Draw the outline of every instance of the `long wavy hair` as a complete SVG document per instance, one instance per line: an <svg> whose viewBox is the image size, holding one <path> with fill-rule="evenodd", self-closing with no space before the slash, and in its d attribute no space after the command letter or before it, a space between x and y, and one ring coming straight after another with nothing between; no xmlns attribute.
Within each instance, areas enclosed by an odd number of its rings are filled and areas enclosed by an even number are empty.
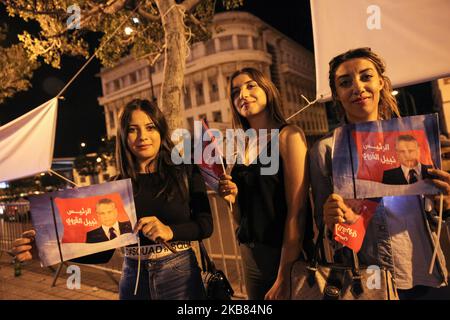
<svg viewBox="0 0 450 320"><path fill-rule="evenodd" d="M146 113L154 123L161 137L161 141L160 148L156 157L152 162L147 165L146 171L150 173L150 167L156 160L156 172L162 182L162 187L158 192L156 198L163 194L167 199L171 199L177 194L181 194L182 197L186 199L188 194L188 189L186 173L182 166L178 166L173 163L171 159L171 153L174 145L170 138L168 124L163 114L155 104L147 100L135 99L128 103L124 108L120 116L116 139L116 160L120 175L122 179L130 178L137 187L137 193L141 192L138 183L139 166L136 158L130 149L127 142L129 126L131 121L132 113L138 109Z"/></svg>
<svg viewBox="0 0 450 320"><path fill-rule="evenodd" d="M282 102L280 94L278 90L271 80L268 79L263 73L256 69L252 68L244 68L235 72L231 75L228 89L228 93L230 101L232 108L232 113L233 117L232 120L234 128L240 128L246 130L250 128L250 125L247 119L239 114L234 105L232 94L232 84L234 79L241 74L246 74L253 80L263 89L267 97L267 104L266 108L268 109L269 115L272 118L281 125L286 123L286 122L281 112Z"/></svg>
<svg viewBox="0 0 450 320"><path fill-rule="evenodd" d="M371 61L375 67L379 76L383 79L384 85L380 93L380 97L378 109L378 118L384 120L392 118L393 115L400 117L400 115L396 99L392 94L392 85L390 79L385 74L386 66L382 58L371 50L369 47L363 47L350 50L335 57L329 62L329 85L331 89L333 101L341 116L345 115L344 109L341 103L337 99L337 92L335 82L336 70L341 64L349 60L357 58L362 58Z"/></svg>

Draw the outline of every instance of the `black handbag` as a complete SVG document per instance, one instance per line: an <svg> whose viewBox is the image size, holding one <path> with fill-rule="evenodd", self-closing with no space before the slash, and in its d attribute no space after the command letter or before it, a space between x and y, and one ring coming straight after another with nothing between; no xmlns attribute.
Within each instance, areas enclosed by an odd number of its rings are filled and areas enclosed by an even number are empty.
<svg viewBox="0 0 450 320"><path fill-rule="evenodd" d="M398 300L398 296L396 290L394 280L389 270L381 268L373 269L360 267L357 254L351 249L351 266L334 263L319 262L319 251L321 251L322 260L324 260L323 239L325 231L325 226L320 231L311 261L296 261L293 266L291 272L291 299L296 300ZM376 278L375 282L371 281Z"/></svg>
<svg viewBox="0 0 450 320"><path fill-rule="evenodd" d="M231 300L234 293L234 291L224 273L216 268L214 262L210 258L202 241L199 241L200 254L201 258L202 270L203 270L202 275L203 283L205 288L206 294L208 300Z"/></svg>

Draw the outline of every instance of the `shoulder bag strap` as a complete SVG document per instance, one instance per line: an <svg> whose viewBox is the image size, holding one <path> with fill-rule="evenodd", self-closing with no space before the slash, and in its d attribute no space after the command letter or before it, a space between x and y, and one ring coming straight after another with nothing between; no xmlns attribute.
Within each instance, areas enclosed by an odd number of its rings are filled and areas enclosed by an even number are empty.
<svg viewBox="0 0 450 320"><path fill-rule="evenodd" d="M363 294L364 290L362 283L362 281L360 271L359 260L356 252L352 250L352 280L351 289L350 289L353 295L357 298Z"/></svg>
<svg viewBox="0 0 450 320"><path fill-rule="evenodd" d="M207 252L206 248L201 240L199 240L200 255L201 257L202 270L205 272L215 272L216 269L214 263L210 258Z"/></svg>
<svg viewBox="0 0 450 320"><path fill-rule="evenodd" d="M319 255L321 250L323 247L323 241L326 228L325 224L323 224L323 226L319 228L319 233L315 244L313 253L312 258L308 267L307 266L308 276L307 280L310 287L314 286L315 280L315 274L317 271L319 259ZM322 259L323 257L323 251L322 253Z"/></svg>

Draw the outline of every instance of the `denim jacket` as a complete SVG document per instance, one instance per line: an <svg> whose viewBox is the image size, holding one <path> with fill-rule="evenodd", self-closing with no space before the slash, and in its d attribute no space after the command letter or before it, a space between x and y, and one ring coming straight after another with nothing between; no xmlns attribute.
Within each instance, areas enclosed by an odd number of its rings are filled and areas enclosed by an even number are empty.
<svg viewBox="0 0 450 320"><path fill-rule="evenodd" d="M333 132L318 140L310 152L310 174L314 203L314 214L316 223L321 227L323 224L323 206L330 194L333 193L332 170L332 158ZM389 270L394 274L394 269L393 256L389 232L386 219L386 209L381 200L367 228L362 247L358 254L358 257L362 265L377 265L385 268ZM428 213L424 210L424 201L421 201L422 205L423 220L426 226L427 233L425 241L429 242L434 251L433 233L435 235L436 222L435 211ZM443 283L447 284L447 271L443 252L439 248L437 256L437 267Z"/></svg>

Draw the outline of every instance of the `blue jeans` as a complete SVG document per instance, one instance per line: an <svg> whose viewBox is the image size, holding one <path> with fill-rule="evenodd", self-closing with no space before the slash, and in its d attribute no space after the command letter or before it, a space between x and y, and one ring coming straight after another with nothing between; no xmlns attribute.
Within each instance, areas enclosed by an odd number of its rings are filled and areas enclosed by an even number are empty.
<svg viewBox="0 0 450 320"><path fill-rule="evenodd" d="M120 300L192 300L205 299L205 292L200 271L195 254L191 248L159 259L141 261L141 267L138 288L136 295L134 295L137 273L138 261L125 257L124 260L121 279L119 285L119 296Z"/></svg>

